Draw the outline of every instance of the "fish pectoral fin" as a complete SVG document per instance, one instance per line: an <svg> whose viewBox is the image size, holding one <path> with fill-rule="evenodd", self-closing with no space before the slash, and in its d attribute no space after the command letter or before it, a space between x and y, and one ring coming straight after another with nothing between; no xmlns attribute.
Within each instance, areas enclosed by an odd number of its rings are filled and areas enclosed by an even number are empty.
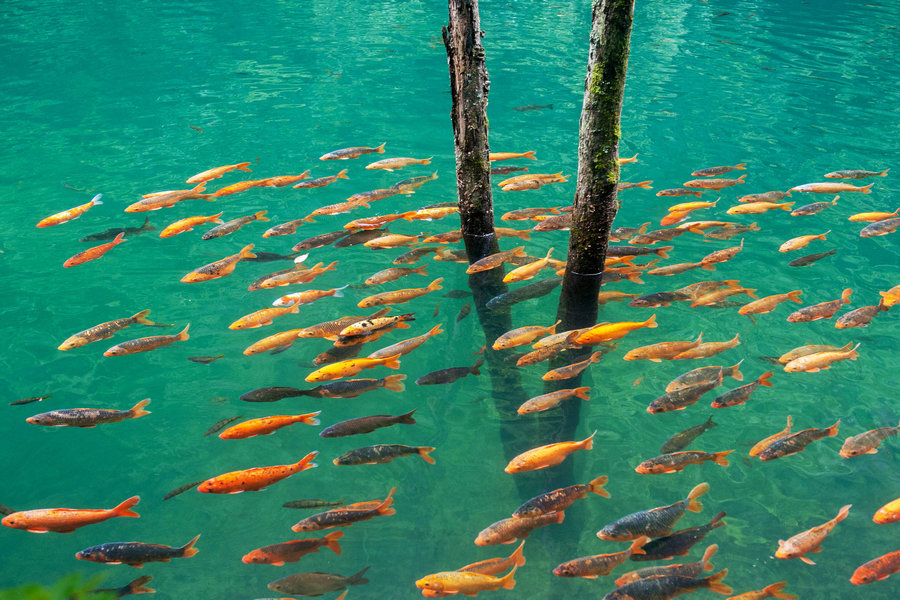
<svg viewBox="0 0 900 600"><path fill-rule="evenodd" d="M50 529L42 528L29 528L25 530L34 533L48 533ZM66 533L70 533L75 530L71 530L64 532Z"/></svg>
<svg viewBox="0 0 900 600"><path fill-rule="evenodd" d="M874 454L878 452L878 449L876 448L872 448L865 452L865 454Z"/></svg>
<svg viewBox="0 0 900 600"><path fill-rule="evenodd" d="M807 564L811 565L815 565L815 562L804 556L799 556L800 560Z"/></svg>
<svg viewBox="0 0 900 600"><path fill-rule="evenodd" d="M588 579L597 579L598 577L598 575L582 575L581 577Z"/></svg>

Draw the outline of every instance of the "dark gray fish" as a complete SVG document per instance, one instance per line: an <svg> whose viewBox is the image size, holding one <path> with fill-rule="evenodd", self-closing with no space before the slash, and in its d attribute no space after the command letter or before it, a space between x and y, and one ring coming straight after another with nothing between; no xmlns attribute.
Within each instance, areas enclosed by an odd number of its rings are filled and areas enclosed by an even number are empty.
<svg viewBox="0 0 900 600"><path fill-rule="evenodd" d="M337 501L327 501L319 499L305 499L286 502L282 506L286 508L297 509L308 509L326 507L344 506L346 498L342 498Z"/></svg>
<svg viewBox="0 0 900 600"><path fill-rule="evenodd" d="M859 179L878 176L885 177L890 169L886 169L882 171L854 170L844 170L832 172L825 174L824 177L829 178L838 178L845 179L843 178Z"/></svg>
<svg viewBox="0 0 900 600"><path fill-rule="evenodd" d="M429 181L437 179L437 172L435 172L431 175L414 177L400 181L392 185L390 189L404 193L412 193L417 189Z"/></svg>
<svg viewBox="0 0 900 600"><path fill-rule="evenodd" d="M503 166L501 167L492 167L490 173L492 175L503 175L519 171L528 171L528 167Z"/></svg>
<svg viewBox="0 0 900 600"><path fill-rule="evenodd" d="M341 398L354 398L365 392L374 390L382 387L392 391L402 392L406 389L403 381L407 376L403 374L398 374L379 379L354 379L343 381L337 381L320 385L309 392L312 397L314 391L316 397Z"/></svg>
<svg viewBox="0 0 900 600"><path fill-rule="evenodd" d="M320 572L298 573L275 581L268 584L268 589L285 594L293 595L318 596L330 592L342 590L351 585L362 585L370 581L362 576L369 568L368 566L352 576L346 577L335 574Z"/></svg>
<svg viewBox="0 0 900 600"><path fill-rule="evenodd" d="M5 505L0 504L0 515L6 516L15 512L14 510L9 507Z"/></svg>
<svg viewBox="0 0 900 600"><path fill-rule="evenodd" d="M653 414L683 409L698 402L701 396L722 384L722 375L720 371L719 377L715 380L667 392L650 403L646 411Z"/></svg>
<svg viewBox="0 0 900 600"><path fill-rule="evenodd" d="M860 231L860 237L866 238L886 235L895 232L900 225L900 218L889 218L869 224Z"/></svg>
<svg viewBox="0 0 900 600"><path fill-rule="evenodd" d="M789 266L796 267L808 266L823 258L836 254L836 249L832 249L828 251L805 256L793 260L788 263Z"/></svg>
<svg viewBox="0 0 900 600"><path fill-rule="evenodd" d="M282 387L274 386L255 389L240 396L240 400L247 402L274 402L285 398L311 395L310 390L306 390L290 387Z"/></svg>
<svg viewBox="0 0 900 600"><path fill-rule="evenodd" d="M187 357L187 359L193 362L203 364L209 364L219 359L224 358L225 354L221 354L214 356L201 356Z"/></svg>
<svg viewBox="0 0 900 600"><path fill-rule="evenodd" d="M718 593L727 595L733 592L732 588L722 582L728 571L725 569L715 574L702 578L683 577L667 575L645 579L640 579L626 584L608 593L602 600L656 600L669 599L699 589L706 588Z"/></svg>
<svg viewBox="0 0 900 600"><path fill-rule="evenodd" d="M30 404L31 403L41 401L51 397L51 395L45 395L47 396L30 397L15 401L9 403L10 406Z"/></svg>
<svg viewBox="0 0 900 600"><path fill-rule="evenodd" d="M445 246L425 246L421 247L415 248L399 256L393 260L393 264L409 264L417 261L428 254L437 252Z"/></svg>
<svg viewBox="0 0 900 600"><path fill-rule="evenodd" d="M359 355L364 345L365 344L354 344L356 345L339 346L335 346L316 356L313 362L317 366L331 363L355 357Z"/></svg>
<svg viewBox="0 0 900 600"><path fill-rule="evenodd" d="M358 448L347 452L332 461L337 466L381 464L390 462L399 457L414 455L420 455L422 459L431 464L435 463L434 459L428 454L436 448L432 447L415 447L395 444L387 445L382 444Z"/></svg>
<svg viewBox="0 0 900 600"><path fill-rule="evenodd" d="M168 493L163 497L163 501L168 500L185 492L191 489L196 487L205 480L201 480L195 482L183 485L173 490Z"/></svg>
<svg viewBox="0 0 900 600"><path fill-rule="evenodd" d="M270 221L264 215L269 211L260 211L252 215L243 216L226 222L216 226L204 233L201 238L203 240L213 239L231 234L245 225L257 220L262 221Z"/></svg>
<svg viewBox="0 0 900 600"><path fill-rule="evenodd" d="M673 302L691 300L691 295L679 292L671 291L664 291L641 296L630 301L627 305L638 307L655 307L668 306Z"/></svg>
<svg viewBox="0 0 900 600"><path fill-rule="evenodd" d="M702 511L702 505L697 499L709 490L709 484L701 483L693 488L686 498L671 505L635 512L620 518L606 525L596 534L600 539L615 541L629 541L644 535L651 537L661 537L669 534L677 521L684 515L685 511L698 512Z"/></svg>
<svg viewBox="0 0 900 600"><path fill-rule="evenodd" d="M216 403L222 403L227 401L229 397L213 397L208 400L209 402Z"/></svg>
<svg viewBox="0 0 900 600"><path fill-rule="evenodd" d="M78 241L85 242L106 241L115 239L120 233L127 237L138 235L148 231L155 231L157 228L151 225L149 221L149 217L146 217L144 224L140 227L131 227L111 228L98 233L87 235Z"/></svg>
<svg viewBox="0 0 900 600"><path fill-rule="evenodd" d="M479 367L484 363L484 359L480 358L475 364L470 367L455 367L434 371L423 376L417 379L415 384L422 385L449 384L470 374L476 375L480 375Z"/></svg>
<svg viewBox="0 0 900 600"><path fill-rule="evenodd" d="M374 415L350 419L337 423L322 430L319 434L322 437L328 438L370 433L380 428L392 426L398 424L414 425L416 422L412 416L416 409L407 413L395 416L389 415Z"/></svg>
<svg viewBox="0 0 900 600"><path fill-rule="evenodd" d="M562 278L558 277L553 277L520 287L495 297L490 300L486 303L486 307L491 310L495 310L511 306L525 300L545 296L562 283Z"/></svg>
<svg viewBox="0 0 900 600"><path fill-rule="evenodd" d="M573 213L566 213L552 216L538 223L533 229L533 231L545 231L568 230L571 226L573 217Z"/></svg>
<svg viewBox="0 0 900 600"><path fill-rule="evenodd" d="M226 426L242 417L242 414L237 416L220 420L207 430L203 435L208 436L218 432L225 428Z"/></svg>
<svg viewBox="0 0 900 600"><path fill-rule="evenodd" d="M668 258L667 252L673 249L673 246L667 246L656 248L650 248L630 246L612 245L608 246L606 257L640 256L654 254L662 258Z"/></svg>
<svg viewBox="0 0 900 600"><path fill-rule="evenodd" d="M717 426L710 416L706 422L688 428L674 435L665 442L660 449L660 454L667 454L680 451L687 447L697 438L705 432L710 429Z"/></svg>
<svg viewBox="0 0 900 600"><path fill-rule="evenodd" d="M285 255L269 252L254 251L253 253L256 257L241 259L247 262L263 263L284 260L293 261L300 253L294 252Z"/></svg>
<svg viewBox="0 0 900 600"><path fill-rule="evenodd" d="M467 298L473 296L473 294L471 291L463 290L458 290L454 289L448 291L443 297L454 299L458 299Z"/></svg>
<svg viewBox="0 0 900 600"><path fill-rule="evenodd" d="M546 105L526 105L517 107L513 107L513 110L518 111L538 111L538 112L542 109L553 109L553 104L548 104Z"/></svg>
<svg viewBox="0 0 900 600"><path fill-rule="evenodd" d="M375 229L358 231L358 232L350 234L334 242L333 247L340 248L349 247L362 244L371 240L390 234L389 229L385 228L383 229Z"/></svg>
<svg viewBox="0 0 900 600"><path fill-rule="evenodd" d="M61 185L66 188L72 190L81 192L85 192L92 193L93 191L94 190L89 190L85 188L80 188L73 185L65 181L61 181Z"/></svg>
<svg viewBox="0 0 900 600"><path fill-rule="evenodd" d="M135 542L116 542L101 544L87 548L76 553L77 559L105 563L118 563L139 566L147 562L167 562L173 558L192 557L199 551L194 546L200 534L182 547L172 547L163 545Z"/></svg>
<svg viewBox="0 0 900 600"><path fill-rule="evenodd" d="M838 198L838 196L831 202L818 202L809 204L796 208L791 212L791 216L803 216L816 214L831 206L835 205Z"/></svg>
<svg viewBox="0 0 900 600"><path fill-rule="evenodd" d="M155 593L155 590L145 587L152 580L152 576L147 575L138 578L126 585L119 588L109 588L95 589L88 592L88 594L110 593L114 594L117 598L123 597L128 595L148 593Z"/></svg>
<svg viewBox="0 0 900 600"><path fill-rule="evenodd" d="M722 520L726 515L724 511L719 513L707 524L680 530L669 535L654 539L641 547L645 554L631 556L632 561L668 560L676 556L686 556L692 547L704 539L706 534L713 529L726 525Z"/></svg>
<svg viewBox="0 0 900 600"><path fill-rule="evenodd" d="M303 251L330 245L339 240L351 234L351 230L340 230L307 238L297 243L292 249L295 251Z"/></svg>
<svg viewBox="0 0 900 600"><path fill-rule="evenodd" d="M471 302L467 301L461 308L456 318L457 323L470 314L472 307Z"/></svg>

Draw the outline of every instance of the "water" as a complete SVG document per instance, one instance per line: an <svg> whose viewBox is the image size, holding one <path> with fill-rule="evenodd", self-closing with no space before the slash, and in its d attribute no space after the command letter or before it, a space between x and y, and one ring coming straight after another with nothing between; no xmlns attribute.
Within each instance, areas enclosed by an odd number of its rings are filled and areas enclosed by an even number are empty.
<svg viewBox="0 0 900 600"><path fill-rule="evenodd" d="M337 229L353 216L324 217L290 237L261 239L263 229L357 193L437 170L440 176L413 196L384 199L372 210L396 212L455 198L446 57L439 36L447 11L442 2L307 2L233 6L198 3L135 3L92 6L52 2L6 2L0 12L6 70L0 81L7 117L0 125L4 143L2 250L4 400L53 394L39 405L5 407L2 427L6 483L0 502L16 508L107 507L138 493L140 519L116 519L66 535L1 532L0 589L34 581L50 583L67 572L104 573L110 586L150 573L158 597L256 598L270 595L265 584L294 572L319 570L349 575L371 564L369 586L351 589L350 597L416 597L415 578L512 551L513 546L474 547L476 533L546 487L544 474L506 475L498 429L525 419L496 412L487 376L465 378L451 386L417 387L411 381L436 368L471 364L484 340L474 314L455 324L462 301L431 295L406 305L418 315L412 328L385 336L386 344L423 333L439 321L447 331L402 360L408 386L402 395L382 390L351 400L293 399L270 405L246 405L238 395L269 384L305 387L306 365L329 343L305 339L283 354L244 357L241 350L264 335L353 313L367 290L349 289L343 299L326 298L261 330L227 331L231 320L269 304L276 294L244 291L248 282L288 263L240 264L232 276L190 286L178 282L185 273L255 242L259 250L284 253L301 238ZM679 525L698 525L725 509L727 525L706 538L721 547L713 562L738 593L784 579L800 597L896 597L896 579L855 590L846 580L860 563L896 549L892 529L869 521L876 508L897 496L896 437L877 454L846 461L836 454L843 437L898 422L893 352L900 332L892 314L881 314L868 329L835 330L831 321L787 325L785 306L752 324L733 309L635 308L610 303L602 320L643 320L656 312L661 328L634 333L585 376L593 397L583 408L578 440L599 429L594 450L570 457L576 484L607 473L612 499L588 498L571 507L564 523L532 533L515 590L519 597L559 597L612 590L611 581L558 580L549 573L556 564L584 554L619 551L619 546L593 537L604 524L628 512L676 502L701 480L711 483L703 514L686 516ZM822 173L845 168L883 169L897 165L897 4L717 2L642 3L637 7L623 117L622 157L639 153L639 162L622 168L623 181L653 180L654 189L679 186L695 168L747 162L747 184L722 191L721 209L743 194L820 181ZM574 173L589 20L586 3L483 2L481 7L490 82L491 149L538 152L531 171ZM846 216L865 210L895 210L896 178L876 178L872 195L844 194L835 206L813 217L792 218L782 212L734 219L761 224L740 255L716 270L617 286L632 293L672 289L708 277L740 280L765 295L802 288L806 304L835 299L844 287L854 288L852 307L875 303L878 292L897 284L898 257L892 236L862 240ZM717 423L694 447L711 451L736 448L729 468L705 464L672 476L641 476L632 469L673 433L708 417L703 402L685 411L651 416L644 409L669 380L696 364L622 362L623 351L660 340L693 339L702 330L707 341L741 336L742 345L702 364L744 363L748 381L770 368L755 356L776 355L801 344L861 342L860 359L817 374L775 374L773 388L758 389L748 405L715 412ZM350 178L318 190L255 189L211 203L191 201L149 215L156 228L190 215L224 212L228 219L266 209L273 223L253 223L229 237L200 242L202 229L166 240L147 234L132 238L100 260L66 270L60 263L85 247L77 238L114 226L140 226L145 216L120 212L143 193L184 187L184 179L206 168L251 160L254 178L303 172L322 177L347 166ZM255 547L292 539L288 527L308 513L280 508L284 501L312 497L358 501L383 498L395 484L397 514L346 528L339 558L326 550L283 568L241 564L240 557ZM201 434L220 418L322 410L323 425L363 414L407 412L415 407L418 424L355 438L321 440L313 427L298 425L269 436L228 442ZM63 353L55 347L75 331L148 308L159 322L191 325L189 342L120 359L100 356L113 342L161 332L133 325L110 341ZM187 493L163 504L162 495L181 484L241 468L294 462L314 448L321 451L319 468L293 476L263 492L228 496ZM137 570L74 561L73 553L93 544L131 540L181 546L199 532L198 556ZM149 396L152 416L93 429L41 428L23 422L37 411L83 406L126 408ZM798 429L841 423L841 434L794 456L766 464L742 458L752 443L783 428L788 413ZM360 282L399 251L314 249L309 260L340 263L310 286L321 289ZM851 516L828 537L814 567L772 558L777 541L823 522L851 503ZM370 442L436 446L434 466L412 457L373 467L334 467L331 458ZM383 143L391 156L434 157L431 164L392 173L363 170L368 159L322 164L316 157L335 148ZM810 252L838 247L838 254L806 269L790 269L776 248L788 237L834 230ZM537 191L495 194L495 211L570 204L575 179ZM624 191L617 226L658 220L672 202L641 189ZM74 222L47 229L33 228L40 218L87 201L98 191L105 202ZM413 288L443 276L445 290L466 288L462 265L430 261L429 276L402 281ZM558 292L512 309L515 324L550 323ZM688 261L732 244L686 235L676 239L672 262ZM527 250L536 257L567 244L564 232L535 235ZM453 219L391 226L398 233L443 232L459 226ZM521 370L527 394L540 394L542 366ZM210 366L188 362L185 357L226 354ZM553 103L553 110L513 111L516 106ZM210 191L242 178L232 174L208 184ZM827 198L794 195L798 205Z"/></svg>

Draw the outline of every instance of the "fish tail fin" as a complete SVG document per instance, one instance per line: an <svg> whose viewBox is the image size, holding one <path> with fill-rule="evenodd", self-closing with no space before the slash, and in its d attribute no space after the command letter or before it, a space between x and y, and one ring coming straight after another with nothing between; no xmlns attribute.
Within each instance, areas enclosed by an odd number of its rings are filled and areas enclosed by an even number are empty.
<svg viewBox="0 0 900 600"><path fill-rule="evenodd" d="M528 151L523 154L522 157L534 160L537 160L535 155L535 151Z"/></svg>
<svg viewBox="0 0 900 600"><path fill-rule="evenodd" d="M646 189L654 189L648 184L652 184L652 180L646 180L648 181L643 181L636 184L636 187L638 187Z"/></svg>
<svg viewBox="0 0 900 600"><path fill-rule="evenodd" d="M435 459L430 456L430 452L434 450L434 447L416 447L417 452L427 463L431 464L435 464Z"/></svg>
<svg viewBox="0 0 900 600"><path fill-rule="evenodd" d="M704 263L700 262L700 268L704 270L716 270L716 268L715 263Z"/></svg>
<svg viewBox="0 0 900 600"><path fill-rule="evenodd" d="M782 210L788 211L792 211L792 206L796 203L794 202L787 202L789 203L784 203L778 206L783 209Z"/></svg>
<svg viewBox="0 0 900 600"><path fill-rule="evenodd" d="M732 168L736 169L741 170L746 170L746 163L741 163L736 165Z"/></svg>
<svg viewBox="0 0 900 600"><path fill-rule="evenodd" d="M118 517L139 517L140 515L130 509L139 504L140 496L134 496L117 505L112 511Z"/></svg>
<svg viewBox="0 0 900 600"><path fill-rule="evenodd" d="M648 320L644 322L644 326L648 328L654 328L658 327L656 320L655 314L648 319Z"/></svg>
<svg viewBox="0 0 900 600"><path fill-rule="evenodd" d="M300 415L297 418L298 421L309 425L319 425L320 423L319 419L315 418L322 412L317 410L316 412Z"/></svg>
<svg viewBox="0 0 900 600"><path fill-rule="evenodd" d="M394 514L395 510L391 507L394 501L393 499L393 495L396 489L396 486L391 488L388 495L382 503L375 509L379 514L384 516Z"/></svg>
<svg viewBox="0 0 900 600"><path fill-rule="evenodd" d="M829 427L825 430L826 432L825 437L834 437L838 435L838 428L840 424L840 418L835 424Z"/></svg>
<svg viewBox="0 0 900 600"><path fill-rule="evenodd" d="M768 380L772 377L773 373L772 371L768 371L763 374L759 377L757 381L758 385L769 386L767 387L771 387L774 385Z"/></svg>
<svg viewBox="0 0 900 600"><path fill-rule="evenodd" d="M633 283L640 284L644 283L640 276L639 271L634 273L630 273L626 274L625 278Z"/></svg>
<svg viewBox="0 0 900 600"><path fill-rule="evenodd" d="M587 450L591 450L593 447L593 439L598 431L596 429L589 437L579 443L582 449Z"/></svg>
<svg viewBox="0 0 900 600"><path fill-rule="evenodd" d="M833 520L835 523L839 522L843 520L848 516L850 508L853 506L851 505L846 505L841 508L836 516Z"/></svg>
<svg viewBox="0 0 900 600"><path fill-rule="evenodd" d="M842 303L845 304L849 303L853 290L850 288L848 288L842 291L841 297Z"/></svg>
<svg viewBox="0 0 900 600"><path fill-rule="evenodd" d="M345 285L338 288L334 288L333 293L334 297L344 297L344 295L343 290L347 288L350 284L345 284Z"/></svg>
<svg viewBox="0 0 900 600"><path fill-rule="evenodd" d="M675 246L665 246L657 249L655 253L659 258L666 259L670 257L667 252L672 250Z"/></svg>
<svg viewBox="0 0 900 600"><path fill-rule="evenodd" d="M427 267L428 265L427 264L420 267L412 269L411 272L414 273L427 276L428 275L427 271Z"/></svg>
<svg viewBox="0 0 900 600"><path fill-rule="evenodd" d="M700 512L703 508L701 503L698 499L699 497L709 491L709 483L703 482L694 487L689 494L687 498L687 505L686 510L693 512Z"/></svg>
<svg viewBox="0 0 900 600"><path fill-rule="evenodd" d="M385 152L384 148L386 144L386 142L385 142L375 148L375 152L378 153L383 153Z"/></svg>
<svg viewBox="0 0 900 600"><path fill-rule="evenodd" d="M710 561L712 557L718 550L718 546L715 544L708 546L701 558L700 562L703 567L703 571L712 570L713 566Z"/></svg>
<svg viewBox="0 0 900 600"><path fill-rule="evenodd" d="M704 193L704 191L702 190L698 190L696 191L688 192L689 194L694 195L699 198L702 198L702 193Z"/></svg>
<svg viewBox="0 0 900 600"><path fill-rule="evenodd" d="M346 176L347 170L348 169L344 169L340 171L339 171L335 177L336 179L339 178L348 179L347 174Z"/></svg>
<svg viewBox="0 0 900 600"><path fill-rule="evenodd" d="M526 562L523 552L523 548L526 540L522 540L520 544L514 552L510 555L509 560L513 562L517 566L524 566Z"/></svg>
<svg viewBox="0 0 900 600"><path fill-rule="evenodd" d="M750 289L748 288L744 290L745 294L755 299L758 299L758 295L755 292L759 291L756 289Z"/></svg>
<svg viewBox="0 0 900 600"><path fill-rule="evenodd" d="M349 585L360 585L369 583L369 580L363 576L370 567L371 566L367 566L357 573L349 577L347 583Z"/></svg>
<svg viewBox="0 0 900 600"><path fill-rule="evenodd" d="M405 391L405 386L402 380L406 379L406 375L402 374L398 374L396 375L391 375L384 378L384 387L389 390L397 392L401 392Z"/></svg>
<svg viewBox="0 0 900 600"><path fill-rule="evenodd" d="M150 309L147 309L135 314L131 318L134 322L152 326L156 325L156 323L151 321L145 317L150 313Z"/></svg>
<svg viewBox="0 0 900 600"><path fill-rule="evenodd" d="M198 550L194 546L201 534L199 534L181 548L182 552L182 556L186 558L191 557L197 554Z"/></svg>
<svg viewBox="0 0 900 600"><path fill-rule="evenodd" d="M324 271L335 270L336 266L338 263L338 261L334 261L322 269Z"/></svg>
<svg viewBox="0 0 900 600"><path fill-rule="evenodd" d="M742 174L736 181L736 183L744 183L744 182L746 175L747 174Z"/></svg>
<svg viewBox="0 0 900 600"><path fill-rule="evenodd" d="M480 368L485 362L483 357L477 360L470 369L470 373L474 375L480 375Z"/></svg>
<svg viewBox="0 0 900 600"><path fill-rule="evenodd" d="M818 239L825 240L826 240L826 238L827 234L831 233L832 230L829 230L815 237Z"/></svg>
<svg viewBox="0 0 900 600"><path fill-rule="evenodd" d="M188 323L182 331L175 336L176 341L184 341L189 339L188 328L189 330L190 323Z"/></svg>
<svg viewBox="0 0 900 600"><path fill-rule="evenodd" d="M587 485L588 490L603 497L611 497L608 491L604 489L603 485L607 483L609 477L604 475L605 476L600 476L592 480Z"/></svg>
<svg viewBox="0 0 900 600"><path fill-rule="evenodd" d="M253 171L249 168L248 168L251 163L249 162L246 162L235 165L236 169L248 172L252 172Z"/></svg>
<svg viewBox="0 0 900 600"><path fill-rule="evenodd" d="M729 451L725 451L713 453L715 463L722 466L729 466L729 460L725 457L729 454L735 451L730 449Z"/></svg>
<svg viewBox="0 0 900 600"><path fill-rule="evenodd" d="M499 579L501 583L500 588L510 590L514 588L516 583L513 577L519 565L513 565L513 566L509 573Z"/></svg>
<svg viewBox="0 0 900 600"><path fill-rule="evenodd" d="M426 165L430 164L433 157L429 157L425 159L422 159L419 164Z"/></svg>
<svg viewBox="0 0 900 600"><path fill-rule="evenodd" d="M316 457L318 455L318 451L312 451L305 456L297 463L294 466L297 472L317 467L318 466L316 463L312 462Z"/></svg>
<svg viewBox="0 0 900 600"><path fill-rule="evenodd" d="M154 589L146 587L146 584L152 580L152 576L146 575L135 580L126 585L124 589L126 590L127 594L132 594L155 593Z"/></svg>
<svg viewBox="0 0 900 600"><path fill-rule="evenodd" d="M433 291L443 289L440 284L444 281L443 277L438 278L428 285L426 289L429 291Z"/></svg>
<svg viewBox="0 0 900 600"><path fill-rule="evenodd" d="M264 215L269 211L265 210L262 210L264 211L259 211L254 214L255 220L264 221L270 221L270 219L265 217Z"/></svg>
<svg viewBox="0 0 900 600"><path fill-rule="evenodd" d="M397 422L401 424L411 425L416 424L416 420L412 416L416 411L418 409L413 409L413 410L400 416Z"/></svg>
<svg viewBox="0 0 900 600"><path fill-rule="evenodd" d="M400 369L400 363L399 359L402 354L397 354L380 360L384 362L377 363L389 368L396 369Z"/></svg>
<svg viewBox="0 0 900 600"><path fill-rule="evenodd" d="M561 320L559 320L551 326L547 328L547 332L551 335L554 335L556 332L556 328L561 322Z"/></svg>
<svg viewBox="0 0 900 600"><path fill-rule="evenodd" d="M651 538L647 536L642 536L634 540L628 551L633 555L636 554L640 554L644 555L647 553L641 548L651 540Z"/></svg>
<svg viewBox="0 0 900 600"><path fill-rule="evenodd" d="M799 299L802 294L802 290L795 290L787 293L787 299L791 301L795 302L802 305L802 300Z"/></svg>
<svg viewBox="0 0 900 600"><path fill-rule="evenodd" d="M769 597L787 600L794 600L799 597L793 594L782 593L782 590L786 587L787 583L786 581L782 581L767 586L761 590L763 597Z"/></svg>
<svg viewBox="0 0 900 600"><path fill-rule="evenodd" d="M339 556L342 552L342 549L338 541L343 535L343 532L339 531L329 533L323 538L326 540L324 546L332 551Z"/></svg>
<svg viewBox="0 0 900 600"><path fill-rule="evenodd" d="M526 241L530 240L530 234L528 230L522 230L520 231L516 231L515 236L521 239Z"/></svg>
<svg viewBox="0 0 900 600"><path fill-rule="evenodd" d="M558 514L556 522L558 524L563 522L565 516L564 511L558 511L557 510Z"/></svg>
<svg viewBox="0 0 900 600"><path fill-rule="evenodd" d="M100 205L104 203L99 199L102 197L102 194L97 194L93 199L92 197L91 205Z"/></svg>
<svg viewBox="0 0 900 600"><path fill-rule="evenodd" d="M432 329L427 332L426 336L429 337L445 332L441 328L441 324L436 324Z"/></svg>
<svg viewBox="0 0 900 600"><path fill-rule="evenodd" d="M586 401L590 400L588 393L590 391L590 387L584 386L586 387L579 387L574 389L574 395Z"/></svg>
<svg viewBox="0 0 900 600"><path fill-rule="evenodd" d="M722 594L729 594L733 593L733 589L722 582L728 572L728 569L723 569L722 571L707 578L706 580L708 584L707 586L711 591Z"/></svg>
<svg viewBox="0 0 900 600"><path fill-rule="evenodd" d="M868 184L870 185L860 187L858 190L859 192L869 194L867 193L871 193L871 188L873 187L874 183Z"/></svg>
<svg viewBox="0 0 900 600"><path fill-rule="evenodd" d="M883 171L878 173L877 176L885 177L890 169L891 168L888 168Z"/></svg>
<svg viewBox="0 0 900 600"><path fill-rule="evenodd" d="M239 260L250 258L256 258L256 255L252 253L253 247L254 249L254 244L249 244L243 248L242 248L238 254Z"/></svg>
<svg viewBox="0 0 900 600"><path fill-rule="evenodd" d="M137 403L134 407L130 409L131 418L136 418L150 414L150 411L143 410L150 402L149 397Z"/></svg>

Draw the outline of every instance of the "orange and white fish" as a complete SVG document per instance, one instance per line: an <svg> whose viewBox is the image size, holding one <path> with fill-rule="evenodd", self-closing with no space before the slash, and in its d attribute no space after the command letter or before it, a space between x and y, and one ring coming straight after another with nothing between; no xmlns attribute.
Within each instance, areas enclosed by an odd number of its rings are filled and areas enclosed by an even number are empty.
<svg viewBox="0 0 900 600"><path fill-rule="evenodd" d="M309 170L307 170L298 175L293 175L277 176L259 180L258 187L283 187L308 178L309 174Z"/></svg>
<svg viewBox="0 0 900 600"><path fill-rule="evenodd" d="M220 224L224 223L220 218L224 212L221 212L214 215L206 216L194 216L179 220L169 225L162 230L159 235L160 238L168 238L191 230L195 227L202 224L210 222Z"/></svg>
<svg viewBox="0 0 900 600"><path fill-rule="evenodd" d="M212 195L204 194L205 188L205 183L199 183L194 188L186 190L175 190L160 192L144 195L141 200L132 204L125 208L125 212L131 213L151 211L173 206L182 201L190 199L204 199L210 201L214 201Z"/></svg>
<svg viewBox="0 0 900 600"><path fill-rule="evenodd" d="M261 435L269 435L282 428L297 423L302 423L310 425L319 425L320 421L316 418L322 411L295 415L278 415L247 420L227 428L220 433L218 437L222 439L244 439Z"/></svg>
<svg viewBox="0 0 900 600"><path fill-rule="evenodd" d="M873 212L859 213L852 215L848 218L849 221L858 222L876 222L900 216L900 208L892 213L884 212Z"/></svg>
<svg viewBox="0 0 900 600"><path fill-rule="evenodd" d="M544 258L518 267L514 269L505 275L502 281L505 283L527 280L532 278L548 265L553 248L550 248Z"/></svg>
<svg viewBox="0 0 900 600"><path fill-rule="evenodd" d="M528 344L538 337L545 335L552 335L556 333L556 328L561 321L558 321L552 325L547 327L539 326L527 326L514 329L507 332L500 336L493 342L492 347L494 350L498 350L515 347Z"/></svg>
<svg viewBox="0 0 900 600"><path fill-rule="evenodd" d="M255 245L249 244L238 253L198 268L184 276L180 282L191 283L206 281L228 275L232 273L237 263L244 259L255 258L256 254L251 253Z"/></svg>
<svg viewBox="0 0 900 600"><path fill-rule="evenodd" d="M251 169L247 168L252 163L248 162L238 164L222 166L210 169L197 174L186 180L186 183L200 183L221 177L226 173L235 170L240 170L248 172L251 172Z"/></svg>
<svg viewBox="0 0 900 600"><path fill-rule="evenodd" d="M844 505L832 520L795 535L787 540L778 540L778 549L775 553L775 557L781 559L791 559L798 558L807 564L814 565L813 561L806 557L805 553L820 552L822 543L827 535L833 530L837 523L846 518L852 505Z"/></svg>
<svg viewBox="0 0 900 600"><path fill-rule="evenodd" d="M317 457L318 451L312 451L295 464L253 468L251 469L230 472L211 478L199 484L197 490L202 493L234 494L249 491L258 491L264 489L268 486L299 472L319 466L312 461Z"/></svg>
<svg viewBox="0 0 900 600"><path fill-rule="evenodd" d="M423 159L419 159L407 157L399 157L393 158L379 160L364 167L369 170L382 169L380 170L393 171L414 164L427 165L431 163L431 157Z"/></svg>
<svg viewBox="0 0 900 600"><path fill-rule="evenodd" d="M596 434L596 431L587 438L581 441L567 441L549 444L526 451L513 458L505 468L505 472L509 474L542 469L557 465L564 461L567 456L579 450L589 450L593 448L593 439Z"/></svg>
<svg viewBox="0 0 900 600"><path fill-rule="evenodd" d="M140 517L137 513L129 509L137 505L140 499L138 495L124 501L112 509L71 509L67 508L37 509L12 513L3 518L0 522L5 526L16 529L21 529L35 533L45 533L49 532L64 533L70 533L81 527L102 522L115 517Z"/></svg>
<svg viewBox="0 0 900 600"><path fill-rule="evenodd" d="M93 247L78 253L65 261L63 265L66 268L82 264L100 258L108 251L115 246L125 241L124 233L120 232L113 241Z"/></svg>
<svg viewBox="0 0 900 600"><path fill-rule="evenodd" d="M400 366L399 358L401 355L399 353L395 355L381 358L357 358L341 361L326 365L315 371L306 377L305 381L309 382L322 381L328 381L354 375L365 369L373 368L382 365L389 368L398 369Z"/></svg>
<svg viewBox="0 0 900 600"><path fill-rule="evenodd" d="M102 194L97 194L92 200L82 205L54 214L43 219L36 224L37 228L43 228L60 224L78 218L93 206L103 204L101 200Z"/></svg>
<svg viewBox="0 0 900 600"><path fill-rule="evenodd" d="M900 521L900 498L897 498L878 509L874 515L872 520L876 523L881 524L888 524Z"/></svg>
<svg viewBox="0 0 900 600"><path fill-rule="evenodd" d="M860 344L858 343L854 347L843 350L838 350L818 352L801 356L786 363L784 369L787 372L809 372L813 373L829 369L832 363L847 360L855 360L859 357L857 350Z"/></svg>

